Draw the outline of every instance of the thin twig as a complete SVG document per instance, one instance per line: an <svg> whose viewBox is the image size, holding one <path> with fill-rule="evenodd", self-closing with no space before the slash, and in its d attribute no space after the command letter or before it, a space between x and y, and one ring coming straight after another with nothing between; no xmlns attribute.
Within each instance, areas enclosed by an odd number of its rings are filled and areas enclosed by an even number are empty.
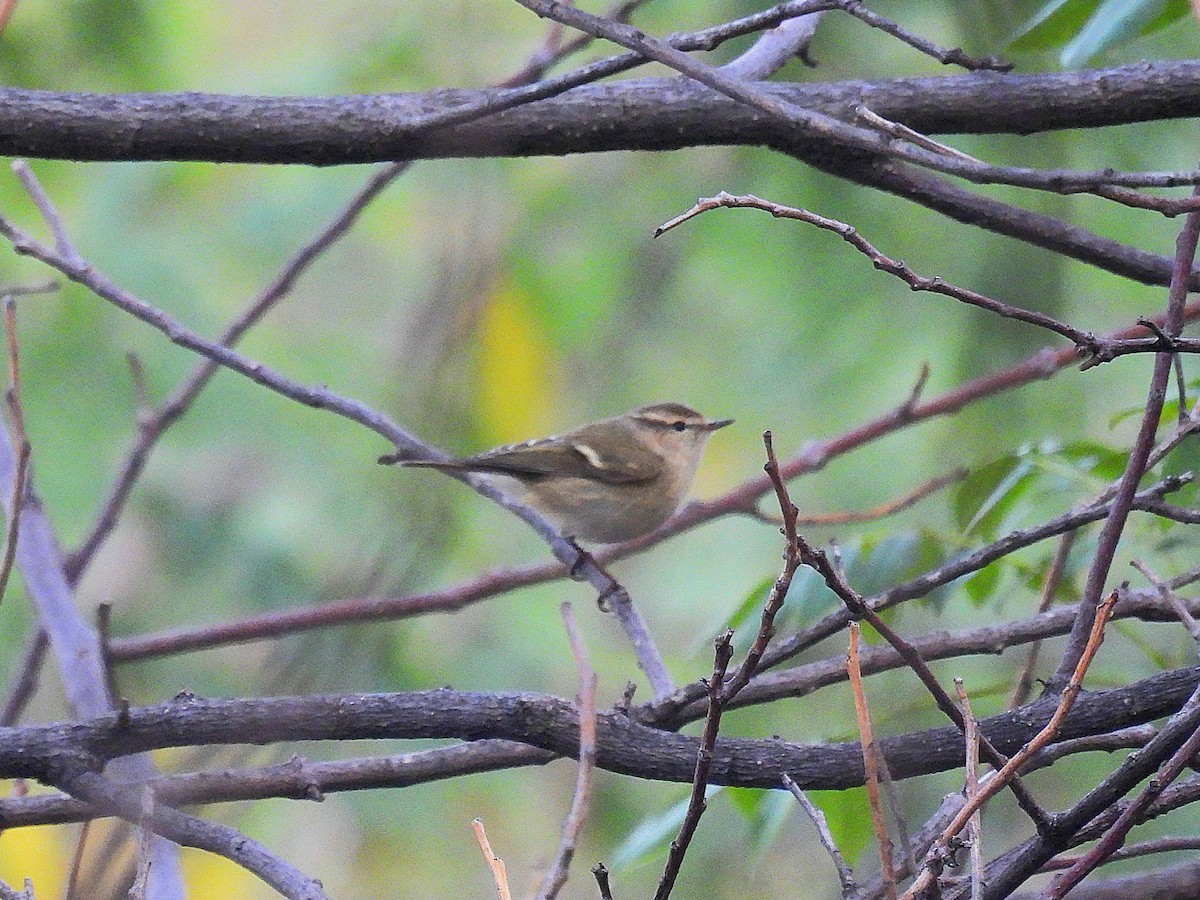
<svg viewBox="0 0 1200 900"><path fill-rule="evenodd" d="M892 850L896 856L908 856L906 863L909 871L915 871L918 863L911 849L911 838L907 820L890 768L884 755L880 752L877 756L877 767L885 802L885 811L890 813L892 825L895 829L896 839L892 844L899 843L899 847ZM897 874L897 880L901 877Z"/></svg>
<svg viewBox="0 0 1200 900"><path fill-rule="evenodd" d="M954 682L966 726L964 734L966 751L965 756L965 791L969 803L979 790L979 777L978 773L979 757L978 725L972 710L967 692L962 678L955 677ZM971 900L982 900L984 869L982 850L982 836L980 812L977 808L968 821L966 831L969 848L971 879Z"/></svg>
<svg viewBox="0 0 1200 900"><path fill-rule="evenodd" d="M129 892L129 900L145 900L148 880L152 865L153 832L147 823L153 819L155 804L154 789L148 786L142 789L142 803L143 817L138 826L138 835L135 877Z"/></svg>
<svg viewBox="0 0 1200 900"><path fill-rule="evenodd" d="M485 861L492 875L497 892L499 900L511 900L511 894L508 882L505 863L495 855L488 840L482 819L476 818L471 824Z"/></svg>
<svg viewBox="0 0 1200 900"><path fill-rule="evenodd" d="M732 654L733 630L727 630L714 641L715 653L714 667L709 686L709 707L697 756L689 803L679 833L670 846L667 862L653 900L667 900L673 888L689 845L707 805L705 795L723 708L722 693L725 676Z"/></svg>
<svg viewBox="0 0 1200 900"><path fill-rule="evenodd" d="M1007 304L971 290L951 284L938 277L921 276L903 262L886 256L858 233L856 228L846 223L817 214L802 208L790 207L750 195L735 196L723 191L710 198L702 198L689 210L661 225L653 232L656 237L705 212L720 208L747 208L763 210L775 217L802 221L836 234L871 261L875 268L899 278L913 290L939 294L989 311L1003 317L1025 322L1051 331L1071 341L1078 347L1090 352L1098 348L1095 336L1039 312Z"/></svg>
<svg viewBox="0 0 1200 900"><path fill-rule="evenodd" d="M859 665L859 650L860 628L857 622L851 622L849 628L850 640L846 666L853 695L862 752L869 808L878 844L887 898L895 900L897 894L896 878L892 870L894 847L888 832L879 789L879 748L875 741Z"/></svg>
<svg viewBox="0 0 1200 900"><path fill-rule="evenodd" d="M967 824L973 814L988 800L1004 787L1008 780L1016 774L1028 759L1053 740L1067 715L1073 706L1082 688L1082 680L1102 642L1107 621L1119 596L1115 590L1096 611L1089 639L1067 686L1063 689L1059 703L1047 724L1008 761L995 777L980 789L978 793L965 804L935 843L927 858L932 862L946 858L952 842ZM904 895L904 900L916 900L936 877L937 867L928 865Z"/></svg>
<svg viewBox="0 0 1200 900"><path fill-rule="evenodd" d="M588 811L591 795L596 753L597 675L592 667L570 603L564 601L560 609L576 664L580 683L579 707L580 729L580 744L576 787L569 812L563 823L560 844L556 857L543 879L536 896L540 900L553 900L566 882L569 870Z"/></svg>
<svg viewBox="0 0 1200 900"><path fill-rule="evenodd" d="M1049 610L1053 603L1063 577L1068 559L1078 533L1075 529L1065 533L1060 537L1050 564L1044 579L1037 612L1041 614ZM1028 699L1031 691L1042 641L1035 641L1029 647L1023 667L1007 704L1009 709L1014 709L1024 704Z"/></svg>
<svg viewBox="0 0 1200 900"><path fill-rule="evenodd" d="M1130 564L1140 572L1153 584L1162 600L1169 604L1186 628L1196 643L1200 646L1200 622L1191 614L1186 605L1171 587L1152 570L1150 566L1140 559L1133 559Z"/></svg>
<svg viewBox="0 0 1200 900"><path fill-rule="evenodd" d="M865 105L859 104L854 111L857 118L883 133L893 137L905 140L929 150L969 162L984 165L982 161L952 147L932 139L902 124L882 117Z"/></svg>
<svg viewBox="0 0 1200 900"><path fill-rule="evenodd" d="M1194 835L1185 836L1169 836L1147 840L1139 843L1126 845L1116 850L1104 860L1105 864L1161 853L1183 851L1200 851L1200 836ZM1082 855L1061 855L1053 858L1041 867L1040 872L1053 872L1067 869L1084 859Z"/></svg>
<svg viewBox="0 0 1200 900"><path fill-rule="evenodd" d="M900 497L868 509L798 516L796 520L797 527L820 527L838 525L867 523L891 516L907 509L946 486L962 480L969 472L964 468L959 468L949 473L930 479L912 491ZM771 524L782 525L782 519L755 508L753 515L756 519Z"/></svg>
<svg viewBox="0 0 1200 900"><path fill-rule="evenodd" d="M722 72L736 78L749 81L766 79L781 69L793 59L798 58L807 64L812 65L807 52L825 12L818 12L790 19L773 28L762 33L750 48L732 61L719 67Z"/></svg>
<svg viewBox="0 0 1200 900"><path fill-rule="evenodd" d="M111 622L112 604L108 602L102 602L97 606L96 615L96 628L108 695L114 699L120 696L116 683L115 673L110 651L111 635Z"/></svg>
<svg viewBox="0 0 1200 900"><path fill-rule="evenodd" d="M773 484L782 515L782 532L785 538L784 569L773 584L761 615L759 631L754 642L745 659L728 681L721 693L720 701L722 706L727 705L746 685L757 670L768 645L774 634L774 619L784 604L795 573L802 563L798 550L796 522L799 511L791 500L786 486L781 477L778 460L775 454L771 431L764 431L763 438L767 459L764 469Z"/></svg>
<svg viewBox="0 0 1200 900"><path fill-rule="evenodd" d="M977 58L969 56L959 48L944 48L884 17L872 11L859 1L845 4L844 11L873 28L881 30L922 53L931 57L944 65L956 65L968 70L990 70L1006 72L1013 68L1013 64L996 57Z"/></svg>
<svg viewBox="0 0 1200 900"><path fill-rule="evenodd" d="M65 900L74 900L78 896L77 892L84 854L87 842L91 829L91 820L85 820L80 829L72 857L67 884L64 894Z"/></svg>
<svg viewBox="0 0 1200 900"><path fill-rule="evenodd" d="M784 774L781 782L797 800L817 830L820 842L832 860L837 871L842 893L843 900L848 900L856 895L858 888L853 871L838 848L830 830L824 812L812 802L790 775Z"/></svg>
<svg viewBox="0 0 1200 900"><path fill-rule="evenodd" d="M601 862L592 868L592 873L597 883L601 900L614 900L609 883L609 873L605 865Z"/></svg>
<svg viewBox="0 0 1200 900"><path fill-rule="evenodd" d="M15 561L21 514L26 491L28 466L31 454L31 445L27 436L21 399L19 353L16 324L15 296L9 294L3 296L8 357L8 390L6 395L12 423L12 437L16 462L8 507L9 513L2 556L0 560L0 601L3 600Z"/></svg>
<svg viewBox="0 0 1200 900"><path fill-rule="evenodd" d="M1061 685L1081 657L1091 632L1092 619L1101 597L1139 483L1146 470L1153 447L1172 366L1172 353L1160 352L1156 356L1144 413L1124 471L1118 483L1111 510L1103 525L1085 585L1079 615L1050 684ZM1176 254L1169 291L1166 316L1162 329L1169 337L1177 336L1182 330L1184 308L1200 235L1200 211L1188 214L1176 243ZM1200 186L1192 194L1200 198Z"/></svg>
<svg viewBox="0 0 1200 900"><path fill-rule="evenodd" d="M561 42L561 33L556 45L552 47L549 39L552 34L548 30L547 39L540 48L531 54L521 69L494 86L500 88L506 88L522 86L538 82L552 66L591 44L595 40L591 35L581 34L566 42ZM626 0L609 10L605 17L615 21L628 22L633 12L648 0Z"/></svg>
<svg viewBox="0 0 1200 900"><path fill-rule="evenodd" d="M1139 821L1149 806L1181 773L1185 767L1192 765L1197 754L1200 750L1200 729L1197 729L1159 769L1146 787L1122 812L1117 820L1094 847L1069 869L1059 877L1045 893L1046 900L1060 900L1080 881L1123 843L1126 835Z"/></svg>
<svg viewBox="0 0 1200 900"><path fill-rule="evenodd" d="M65 260L77 265L83 264L83 260L78 253L70 239L64 220L50 199L48 195L27 164L22 160L15 160L9 165L18 178L43 217L53 236L55 252Z"/></svg>

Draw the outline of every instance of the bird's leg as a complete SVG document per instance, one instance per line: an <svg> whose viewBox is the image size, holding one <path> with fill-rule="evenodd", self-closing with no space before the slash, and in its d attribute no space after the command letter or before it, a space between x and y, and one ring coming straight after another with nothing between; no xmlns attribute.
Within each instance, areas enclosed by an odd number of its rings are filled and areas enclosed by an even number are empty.
<svg viewBox="0 0 1200 900"><path fill-rule="evenodd" d="M573 537L567 538L578 554L569 571L569 577L577 581L586 581L587 579L580 574L581 570L589 564L596 568L606 576L607 584L597 597L598 608L603 612L608 613L612 609L607 599L622 588L619 583L598 562L589 552L583 549Z"/></svg>
<svg viewBox="0 0 1200 900"><path fill-rule="evenodd" d="M586 565L590 564L599 568L598 564L592 555L581 547L574 537L566 537L566 539L576 551L577 555L569 570L569 576L572 580L579 581L586 581L585 577L581 576L580 572Z"/></svg>

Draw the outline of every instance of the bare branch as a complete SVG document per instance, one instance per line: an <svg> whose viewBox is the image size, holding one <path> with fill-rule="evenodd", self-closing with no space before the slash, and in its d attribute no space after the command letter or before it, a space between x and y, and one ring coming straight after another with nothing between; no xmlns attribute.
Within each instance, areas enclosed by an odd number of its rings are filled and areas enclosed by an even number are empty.
<svg viewBox="0 0 1200 900"><path fill-rule="evenodd" d="M757 670L769 643L774 634L774 619L783 606L795 573L802 563L797 545L797 533L796 526L798 510L791 500L786 486L782 479L770 431L765 431L763 437L767 458L764 468L773 485L781 512L783 524L781 530L785 538L784 569L771 588L761 616L759 631L754 642L745 659L721 691L720 702L725 707L746 686Z"/></svg>
<svg viewBox="0 0 1200 900"><path fill-rule="evenodd" d="M481 819L475 818L471 824L485 861L493 877L499 900L511 900L511 895L509 887L505 863L493 852Z"/></svg>
<svg viewBox="0 0 1200 900"><path fill-rule="evenodd" d="M1077 537L1077 531L1068 531L1061 536L1044 579L1038 609L1039 614L1048 611L1053 603L1064 574L1069 555ZM1029 697L1040 650L1041 642L1036 640L1031 645L1026 656L1026 660L1009 699L1008 708L1012 709L1023 705Z"/></svg>
<svg viewBox="0 0 1200 900"><path fill-rule="evenodd" d="M667 863L655 894L655 900L667 900L671 893L689 845L706 807L705 795L709 784L709 774L715 754L716 741L723 709L722 694L727 667L732 656L732 630L727 630L715 640L715 658L712 676L709 682L709 705L704 730L697 753L689 803L678 836L671 842Z"/></svg>
<svg viewBox="0 0 1200 900"><path fill-rule="evenodd" d="M964 737L966 749L965 778L965 792L967 801L972 802L979 789L979 743L978 726L962 678L955 677L954 682L958 699L961 705L965 724ZM980 810L977 808L968 821L966 829L971 868L971 900L981 900L984 871L982 852L982 834Z"/></svg>
<svg viewBox="0 0 1200 900"><path fill-rule="evenodd" d="M1125 469L1117 485L1111 512L1105 520L1085 585L1079 615L1050 684L1060 687L1082 656L1115 554L1139 483L1146 470L1153 447L1172 367L1172 354L1161 352L1156 355L1149 392L1140 426ZM1162 329L1172 337L1179 334L1183 325L1183 311L1200 234L1200 211L1188 214L1177 240L1175 265L1170 286L1166 318ZM1200 188L1193 195L1200 197Z"/></svg>
<svg viewBox="0 0 1200 900"><path fill-rule="evenodd" d="M1200 623L1191 613L1187 606L1169 585L1154 572L1148 564L1141 560L1133 559L1130 564L1140 572L1153 584L1162 600L1171 606L1191 635L1194 641L1200 646Z"/></svg>
<svg viewBox="0 0 1200 900"><path fill-rule="evenodd" d="M426 445L382 413L326 389L302 385L224 345L203 338L167 314L122 289L83 260L69 243L65 254L39 243L0 215L0 234L8 238L18 253L39 259L129 314L159 330L173 342L294 401L313 408L333 412L378 433L397 447L397 453L386 458L444 459L446 455ZM527 523L548 543L553 553L570 571L596 587L602 599L608 599L631 640L638 661L659 696L674 691L673 681L645 625L623 588L587 554L582 553L575 543L563 537L545 517L502 491L487 476L449 472L450 476L464 482L478 493L504 507Z"/></svg>
<svg viewBox="0 0 1200 900"><path fill-rule="evenodd" d="M880 771L880 759L878 746L875 742L858 660L859 654L860 627L857 622L851 622L849 628L850 640L847 661L848 678L852 688L862 751L869 807L880 854L884 884L887 898L895 900L897 893L897 880L891 866L894 852L894 847L888 832L879 789Z"/></svg>
<svg viewBox="0 0 1200 900"><path fill-rule="evenodd" d="M830 856L836 868L844 900L848 900L857 894L857 885L853 871L837 846L829 829L825 814L809 798L789 775L785 774L781 777L783 785L792 793L816 828L822 845Z"/></svg>
<svg viewBox="0 0 1200 900"><path fill-rule="evenodd" d="M31 446L26 432L21 398L20 381L19 351L16 327L16 311L14 295L3 295L8 355L8 384L7 399L12 423L15 463L10 499L7 508L9 513L2 554L0 558L0 602L3 598L15 561L21 514L24 503Z"/></svg>
<svg viewBox="0 0 1200 900"><path fill-rule="evenodd" d="M1008 761L998 773L969 800L945 829L927 855L930 860L944 859L951 848L951 843L967 824L972 816L984 803L1001 790L1031 757L1055 739L1064 720L1077 700L1082 686L1082 681L1103 639L1105 626L1119 595L1114 591L1096 613L1088 642L1078 661L1069 683L1062 691L1060 700L1048 722L1024 747ZM931 867L925 869L904 895L904 900L914 900L922 895L936 876L937 868Z"/></svg>
<svg viewBox="0 0 1200 900"><path fill-rule="evenodd" d="M538 900L552 900L566 883L569 869L589 807L596 752L597 676L590 663L586 647L581 636L570 603L563 603L560 608L578 670L580 682L579 710L580 732L579 764L575 791L568 815L563 824L561 841L555 860L544 877L537 893Z"/></svg>
<svg viewBox="0 0 1200 900"><path fill-rule="evenodd" d="M752 208L766 211L776 218L795 219L835 233L870 260L876 268L901 279L914 291L924 291L943 295L987 310L1003 317L1025 322L1051 331L1071 341L1079 348L1091 352L1096 343L1094 336L1042 313L1009 305L973 291L945 282L941 278L920 276L904 263L886 256L861 236L853 226L798 208L785 206L750 195L734 196L723 191L713 197L699 200L691 209L658 227L654 233L655 237L704 212L719 208Z"/></svg>

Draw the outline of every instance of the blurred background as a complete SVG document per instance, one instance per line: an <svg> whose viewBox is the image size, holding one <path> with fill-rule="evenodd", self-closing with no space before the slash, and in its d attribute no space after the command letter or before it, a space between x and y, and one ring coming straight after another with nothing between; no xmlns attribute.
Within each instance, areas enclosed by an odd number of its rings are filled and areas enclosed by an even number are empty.
<svg viewBox="0 0 1200 900"><path fill-rule="evenodd" d="M656 400L679 400L738 423L711 441L694 493L710 498L762 472L761 431L772 429L781 456L859 425L902 402L927 361L930 396L1018 361L1048 343L1047 334L909 288L876 271L834 235L751 211L713 211L655 240L653 228L720 190L757 195L853 223L884 252L928 273L1101 333L1162 309L1166 289L1142 287L826 176L760 148L707 148L668 154L420 162L393 185L240 346L246 354L303 383L318 383L384 411L433 445L458 453L550 432ZM365 594L398 595L549 557L544 544L500 510L436 473L380 468L374 459L390 449L374 434L332 415L299 407L231 373L222 373L158 446L123 518L78 588L85 615L111 602L114 636L208 623ZM0 38L0 72L6 84L63 91L174 91L314 95L483 86L509 77L543 41L545 24L517 4L454 2L26 2ZM205 335L216 335L367 179L369 169L173 164L80 164L31 161L62 212L83 254L116 282ZM454 614L349 627L120 667L119 693L140 705L188 691L211 697L434 688L542 691L573 698L578 682L557 606L574 601L607 707L639 673L624 636L587 588L567 582L506 594ZM492 896L469 822L481 817L520 894L552 859L576 773L567 760L539 769L483 775L401 790L329 795L321 805L283 800L208 809L320 878L334 898ZM39 491L65 548L85 537L134 431L138 406L126 354L141 360L152 399L164 399L197 359L76 286L19 304L25 405ZM878 442L792 485L805 514L864 508L887 502L952 469L1072 446L1125 448L1137 420L1113 417L1144 402L1150 358L1130 358L1009 393ZM748 519L724 519L616 565L680 683L711 672L711 637L758 606L782 554L777 529ZM714 798L684 867L679 897L837 896L833 871L791 798L726 790ZM566 898L596 896L588 868L605 860L619 897L650 895L688 788L601 774ZM1195 165L1196 125L1186 122L1025 137L951 137L952 145L1000 164L1183 170ZM840 541L866 589L975 541L960 533L945 493L885 522L811 532L812 539ZM831 14L812 45L815 71L793 63L778 77L808 81L955 73L851 19ZM1002 52L1038 2L880 2L871 7L935 41L982 55ZM1048 545L1007 564L980 597L958 588L898 616L907 634L1026 614ZM810 697L729 714L723 732L813 742L856 738L848 691L834 686ZM1178 223L1096 199L982 189L1157 253L1171 254ZM0 836L0 878L13 885L31 876L39 898L60 896L78 828L12 830ZM1128 629L1108 644L1092 678L1118 684L1187 657L1183 632ZM424 746L405 742L161 754L164 769L399 752ZM941 724L911 678L900 673L868 682L880 733ZM635 20L651 34L685 30L744 15L759 7L745 2L654 0ZM194 897L273 897L266 887L215 856L184 851ZM1084 466L1055 473L1004 522L1036 521L1107 483ZM1198 29L1188 17L1089 59L1095 65L1192 54ZM982 714L1000 710L1024 651L939 668L966 677ZM30 630L30 605L17 584L0 610L0 672L8 681ZM868 844L862 793L820 796L849 852ZM917 823L962 779L952 773L900 787ZM0 210L40 236L37 214L7 169L0 173ZM67 715L51 664L25 722ZM784 629L830 609L829 600L802 577ZM1061 68L1060 47L1010 54L1021 71ZM1 250L3 282L43 280L45 270ZM1073 794L1059 769L1038 787L1062 804ZM997 834L1022 822L1002 800L991 815ZM842 637L803 658L843 654ZM715 55L727 60L749 44L741 40Z"/></svg>

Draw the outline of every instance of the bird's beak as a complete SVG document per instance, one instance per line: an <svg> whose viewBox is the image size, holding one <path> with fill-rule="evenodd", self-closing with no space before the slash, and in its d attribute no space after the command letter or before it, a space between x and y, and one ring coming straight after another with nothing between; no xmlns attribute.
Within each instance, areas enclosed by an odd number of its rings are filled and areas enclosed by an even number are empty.
<svg viewBox="0 0 1200 900"><path fill-rule="evenodd" d="M734 419L725 419L721 420L709 421L700 426L703 430L710 431L714 431L734 423Z"/></svg>

